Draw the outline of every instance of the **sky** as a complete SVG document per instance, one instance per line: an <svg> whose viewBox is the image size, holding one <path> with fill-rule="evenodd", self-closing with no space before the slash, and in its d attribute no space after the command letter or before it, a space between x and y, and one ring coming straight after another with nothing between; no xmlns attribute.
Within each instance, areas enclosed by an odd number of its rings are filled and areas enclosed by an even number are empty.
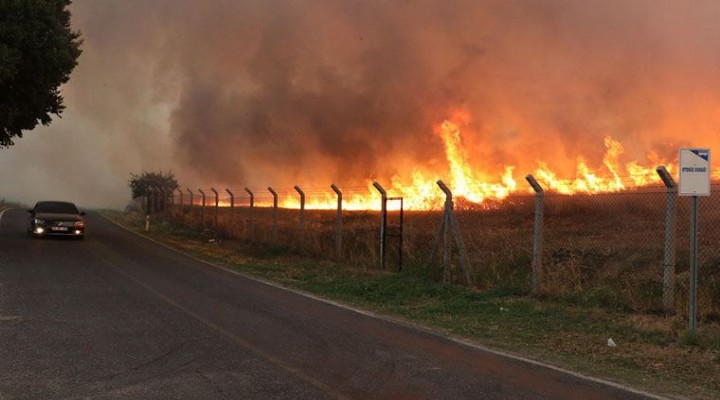
<svg viewBox="0 0 720 400"><path fill-rule="evenodd" d="M415 170L443 178L449 169L438 127L448 118L462 125L463 153L479 178L498 182L509 164L519 180L543 163L561 176L573 177L579 155L600 172L608 134L623 145L623 159L652 165L676 161L679 146L716 147L720 144L720 6L719 1L621 0L415 0L411 1L305 0L75 0L71 7L73 27L83 33L83 52L69 82L62 89L67 110L49 126L27 132L8 149L0 149L0 197L30 204L39 199L67 199L87 207L122 208L130 201L129 174L144 171L173 171L182 186L232 188L300 185L307 187L364 185L369 179L411 181Z"/></svg>

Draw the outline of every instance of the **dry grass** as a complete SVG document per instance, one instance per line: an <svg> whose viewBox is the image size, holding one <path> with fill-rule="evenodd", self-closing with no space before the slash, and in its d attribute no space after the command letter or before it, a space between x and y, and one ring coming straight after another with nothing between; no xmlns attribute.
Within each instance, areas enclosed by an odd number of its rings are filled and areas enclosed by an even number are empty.
<svg viewBox="0 0 720 400"><path fill-rule="evenodd" d="M615 310L645 313L662 312L664 227L666 196L662 187L643 191L591 196L575 196L545 195L542 267L540 273L540 296ZM500 289L519 294L529 293L534 217L534 196L517 196L488 209L474 209L472 204L461 204L456 213L479 289ZM336 214L334 210L305 211L305 230L300 230L300 214L298 210L278 209L277 238L273 239L273 209L255 207L252 212L252 225L249 207L215 209L185 206L167 211L164 216L189 227L206 230L207 234L254 243L275 244L302 255L336 259L335 238ZM720 251L716 245L720 239L720 196L716 195L701 202L699 318L707 323L720 320ZM405 269L422 269L439 281L443 278L440 265L428 265L442 215L440 211L406 211L404 217L403 264ZM379 212L370 211L344 211L343 216L343 260L365 269L378 267ZM678 197L677 221L676 312L685 317L688 295L688 242L689 200ZM386 269L397 269L398 241L391 237L387 244ZM453 258L454 280L462 282L456 251ZM399 213L391 212L388 219L396 222Z"/></svg>

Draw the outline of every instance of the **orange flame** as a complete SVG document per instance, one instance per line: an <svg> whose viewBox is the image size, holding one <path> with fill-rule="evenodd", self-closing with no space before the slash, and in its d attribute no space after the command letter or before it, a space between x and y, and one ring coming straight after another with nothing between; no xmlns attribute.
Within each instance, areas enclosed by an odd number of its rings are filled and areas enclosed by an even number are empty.
<svg viewBox="0 0 720 400"><path fill-rule="evenodd" d="M604 139L605 153L600 167L594 170L583 156L578 156L575 171L575 178L561 179L555 171L551 170L546 162L538 160L534 176L545 190L567 195L578 194L594 194L620 191L650 185L657 185L661 182L655 170L656 166L663 164L671 174L676 169L676 165L667 163L654 153L648 153L647 158L651 166L646 166L635 160L622 164L620 160L624 152L622 144L608 135ZM480 205L490 200L499 201L514 193L530 193L530 187L519 187L515 177L516 165L504 165L502 174L494 178L481 173L471 165L462 140L462 129L468 119L463 115L445 120L436 128L437 134L443 141L447 166L447 173L443 177L455 196ZM414 169L409 181L396 174L386 189L389 196L399 196L404 198L404 208L409 209L428 209L441 207L444 202L444 195L435 184L441 177L436 173ZM365 189L353 191L343 195L343 209L350 210L380 209L380 195L369 179ZM314 190L306 199L306 209L334 209L337 205L337 196L328 186L327 190ZM300 197L298 193L288 191L279 201L280 207L295 208L300 207ZM399 202L389 202L388 209L399 208ZM713 172L713 178L720 178L720 169ZM261 202L257 205L267 206L273 203Z"/></svg>
<svg viewBox="0 0 720 400"><path fill-rule="evenodd" d="M608 135L604 140L606 152L603 158L603 165L608 172L604 176L598 171L592 170L582 156L578 156L576 175L574 179L566 180L558 179L556 174L548 168L546 164L538 161L539 167L535 173L536 178L546 187L559 193L568 195L580 193L593 194L621 191L633 187L641 187L659 183L659 178L654 167L646 167L635 161L628 162L623 168L619 161L620 156L624 151L623 146ZM665 163L667 170L671 173L675 166ZM627 173L625 183L621 176L622 171ZM657 159L656 154L653 158Z"/></svg>

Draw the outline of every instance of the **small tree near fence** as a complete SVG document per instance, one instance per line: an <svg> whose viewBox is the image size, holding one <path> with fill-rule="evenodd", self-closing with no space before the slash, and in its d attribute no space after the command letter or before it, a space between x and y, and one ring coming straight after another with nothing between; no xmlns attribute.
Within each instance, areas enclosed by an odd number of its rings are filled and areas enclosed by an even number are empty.
<svg viewBox="0 0 720 400"><path fill-rule="evenodd" d="M128 184L131 190L131 195L133 200L140 198L147 198L158 193L165 193L170 196L179 186L173 172L144 172L138 175L131 172Z"/></svg>

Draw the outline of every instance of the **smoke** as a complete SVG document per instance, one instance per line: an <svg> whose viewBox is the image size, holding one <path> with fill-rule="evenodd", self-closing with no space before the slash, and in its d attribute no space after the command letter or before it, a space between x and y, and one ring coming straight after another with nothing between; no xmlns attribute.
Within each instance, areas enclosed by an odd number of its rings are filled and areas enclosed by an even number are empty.
<svg viewBox="0 0 720 400"><path fill-rule="evenodd" d="M678 146L714 147L720 144L720 74L720 25L713 19L720 11L720 2L701 0L689 5L674 1L466 0L367 1L347 0L262 1L246 0L162 0L144 1L74 0L73 21L86 40L80 64L66 88L67 118L41 134L84 152L76 173L107 186L104 196L127 197L126 176L140 168L173 170L183 185L217 184L232 187L259 185L326 184L356 185L370 178L389 180L395 175L408 178L414 168L441 175L447 172L443 144L434 130L446 118L464 115L463 142L469 162L482 175L497 180L505 165L515 165L518 176L533 171L540 160L563 176L572 177L578 154L597 167L602 163L604 137L609 134L625 145L625 158L644 160L651 151L653 160L675 160ZM59 165L47 154L35 169ZM95 202L108 202L105 197L80 193Z"/></svg>

